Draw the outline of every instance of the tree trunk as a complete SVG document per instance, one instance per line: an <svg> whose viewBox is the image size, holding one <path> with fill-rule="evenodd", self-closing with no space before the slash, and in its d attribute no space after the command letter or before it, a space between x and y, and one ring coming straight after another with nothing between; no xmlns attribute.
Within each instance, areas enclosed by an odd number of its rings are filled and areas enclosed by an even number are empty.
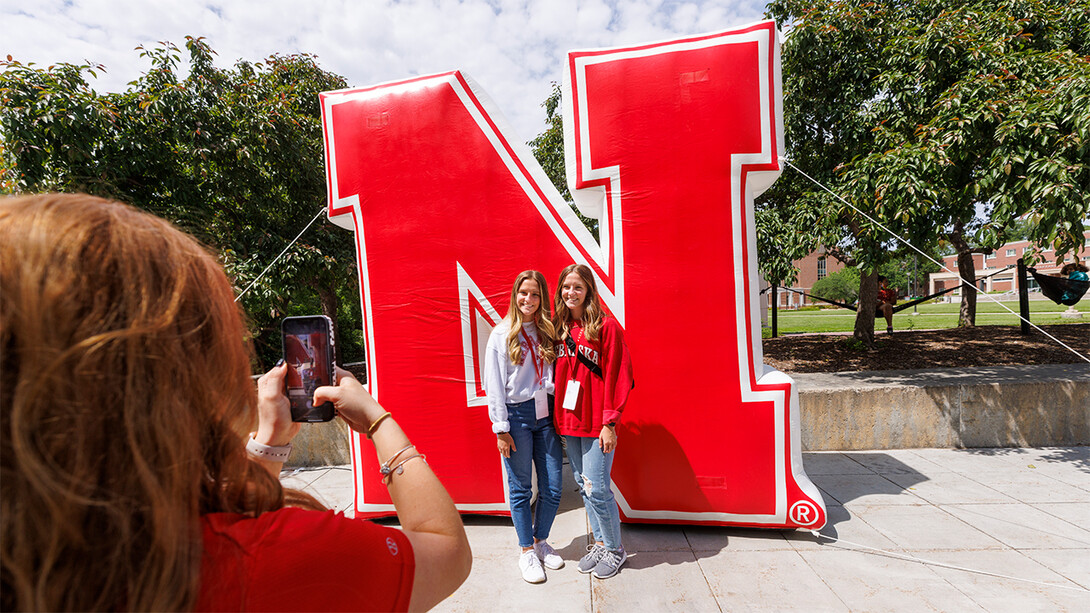
<svg viewBox="0 0 1090 613"><path fill-rule="evenodd" d="M877 269L868 273L861 270L859 297L857 304L857 310L853 335L855 339L865 344L869 348L874 349L874 334L875 312L877 301L877 293L878 285L877 280L878 274Z"/></svg>
<svg viewBox="0 0 1090 613"><path fill-rule="evenodd" d="M961 289L961 298L958 327L975 327L975 319L977 295L975 288L975 264L973 258L973 250L964 238L962 225L960 222L955 224L953 231L948 234L951 245L957 253L957 272L961 278L973 286L967 286L963 283Z"/></svg>
<svg viewBox="0 0 1090 613"><path fill-rule="evenodd" d="M338 322L338 308L339 304L337 295L335 289L332 285L327 285L320 283L315 283L314 288L318 293L321 305L322 313L331 319L333 326L335 357L335 361L339 366L341 363L341 344L335 341L341 338Z"/></svg>
<svg viewBox="0 0 1090 613"><path fill-rule="evenodd" d="M977 299L975 267L972 251L958 251L958 271L960 275L968 284L963 283L958 325L960 327L975 327L975 319Z"/></svg>

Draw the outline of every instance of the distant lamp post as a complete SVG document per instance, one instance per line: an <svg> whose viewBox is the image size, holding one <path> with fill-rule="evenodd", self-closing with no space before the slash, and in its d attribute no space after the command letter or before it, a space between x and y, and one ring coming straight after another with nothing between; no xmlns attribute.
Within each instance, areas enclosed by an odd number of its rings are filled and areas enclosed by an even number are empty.
<svg viewBox="0 0 1090 613"><path fill-rule="evenodd" d="M918 298L919 294L918 285L919 285L918 272L917 270L918 266L918 256L914 256L913 281L913 299ZM913 315L918 315L917 305L913 305Z"/></svg>

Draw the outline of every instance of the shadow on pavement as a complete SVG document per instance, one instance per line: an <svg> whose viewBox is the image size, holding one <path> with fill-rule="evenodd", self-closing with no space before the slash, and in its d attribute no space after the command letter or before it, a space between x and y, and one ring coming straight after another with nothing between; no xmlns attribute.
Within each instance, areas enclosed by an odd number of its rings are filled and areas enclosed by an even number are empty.
<svg viewBox="0 0 1090 613"><path fill-rule="evenodd" d="M890 454L879 452L826 453L807 453L804 463L811 481L821 490L826 503L827 523L819 532L824 535L838 538L837 524L849 521L853 516L845 505L853 504L886 504L895 503L906 495L916 497L908 491L914 485L927 481L928 477Z"/></svg>
<svg viewBox="0 0 1090 613"><path fill-rule="evenodd" d="M1072 447L1040 448L977 448L961 450L971 454L992 457L1004 457L1023 458L1028 462L1057 462L1068 463L1081 472L1090 473L1090 446L1076 446Z"/></svg>

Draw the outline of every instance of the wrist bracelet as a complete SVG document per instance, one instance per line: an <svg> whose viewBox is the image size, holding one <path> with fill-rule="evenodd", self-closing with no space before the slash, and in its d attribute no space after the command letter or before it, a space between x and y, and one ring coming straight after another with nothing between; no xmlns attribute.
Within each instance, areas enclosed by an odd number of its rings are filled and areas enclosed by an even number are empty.
<svg viewBox="0 0 1090 613"><path fill-rule="evenodd" d="M392 471L390 465L407 450L414 448L414 445L410 444L398 451L380 466L380 472L384 480Z"/></svg>
<svg viewBox="0 0 1090 613"><path fill-rule="evenodd" d="M413 459L420 458L427 465L426 456L419 453L408 457L403 460L388 473L384 475L383 479L385 484L389 486L392 480L394 474L400 475L404 473L403 465Z"/></svg>
<svg viewBox="0 0 1090 613"><path fill-rule="evenodd" d="M252 456L256 458L278 462L284 462L289 457L292 447L292 443L282 446L272 446L261 444L256 441L256 431L248 437L246 445L246 451Z"/></svg>
<svg viewBox="0 0 1090 613"><path fill-rule="evenodd" d="M374 432L381 423L387 418L391 416L391 412L387 411L372 422L369 427L366 433L367 438L370 439L372 438Z"/></svg>

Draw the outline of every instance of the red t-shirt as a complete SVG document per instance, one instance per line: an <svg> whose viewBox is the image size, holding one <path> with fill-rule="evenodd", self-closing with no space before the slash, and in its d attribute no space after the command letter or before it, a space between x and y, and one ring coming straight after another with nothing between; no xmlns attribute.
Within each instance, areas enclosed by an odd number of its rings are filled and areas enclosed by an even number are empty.
<svg viewBox="0 0 1090 613"><path fill-rule="evenodd" d="M401 530L378 525L365 520L349 519L338 513L286 508L253 518L237 514L215 513L202 516L204 551L197 611L404 611L408 608L414 577L414 559L410 542Z"/></svg>
<svg viewBox="0 0 1090 613"><path fill-rule="evenodd" d="M590 372L589 368L570 352L564 342L557 343L557 359L555 365L555 426L558 434L591 437L598 436L604 423L618 422L634 383L631 359L623 337L623 331L619 323L612 317L606 317L599 333L599 342L591 342L585 336L579 322L574 322L569 332L576 345L576 350L601 368L603 377L599 377ZM562 408L569 380L577 380L581 386L575 411Z"/></svg>

